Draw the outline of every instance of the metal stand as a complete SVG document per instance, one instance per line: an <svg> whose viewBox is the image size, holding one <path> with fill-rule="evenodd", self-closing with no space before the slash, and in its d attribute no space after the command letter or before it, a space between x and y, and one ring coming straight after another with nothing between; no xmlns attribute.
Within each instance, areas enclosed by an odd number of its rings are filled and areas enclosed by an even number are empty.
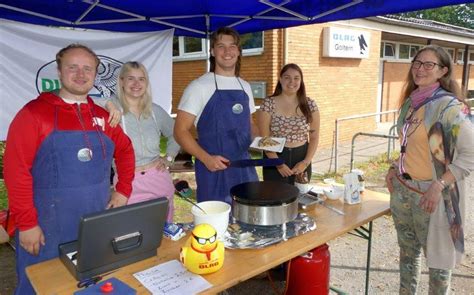
<svg viewBox="0 0 474 295"><path fill-rule="evenodd" d="M373 222L371 221L370 220L368 228L361 226L358 228L354 229L354 232L349 233L353 235L367 240L368 242L367 254L366 271L365 290L365 294L368 295L369 282L370 268L371 248L372 236L372 228Z"/></svg>

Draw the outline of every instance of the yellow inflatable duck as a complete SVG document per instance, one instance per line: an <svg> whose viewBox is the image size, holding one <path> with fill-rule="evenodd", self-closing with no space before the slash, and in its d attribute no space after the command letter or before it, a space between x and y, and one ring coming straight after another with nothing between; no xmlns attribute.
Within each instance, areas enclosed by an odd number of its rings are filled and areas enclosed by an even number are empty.
<svg viewBox="0 0 474 295"><path fill-rule="evenodd" d="M217 232L210 224L198 224L193 230L190 237L180 251L180 260L187 269L192 272L198 274L206 274L216 272L223 266L224 260L224 246L222 242L217 239Z"/></svg>

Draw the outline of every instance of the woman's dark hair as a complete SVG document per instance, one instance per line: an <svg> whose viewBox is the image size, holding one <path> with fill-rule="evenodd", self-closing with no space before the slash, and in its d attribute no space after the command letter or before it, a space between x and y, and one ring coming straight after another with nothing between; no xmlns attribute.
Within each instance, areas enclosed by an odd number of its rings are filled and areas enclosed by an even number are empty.
<svg viewBox="0 0 474 295"><path fill-rule="evenodd" d="M312 122L312 117L310 108L308 104L308 101L306 93L302 70L297 64L291 63L285 65L280 71L279 75L279 79L274 91L272 97L280 95L282 92L282 86L280 80L286 71L293 69L299 72L301 78L300 87L297 92L298 106L305 117L308 124Z"/></svg>
<svg viewBox="0 0 474 295"><path fill-rule="evenodd" d="M418 51L412 61L416 61L419 54L425 51L430 51L434 53L437 58L437 62L440 67L445 67L448 69L447 73L438 80L442 88L452 93L456 96L458 100L466 104L464 95L461 89L456 81L452 77L454 64L450 56L442 47L435 45L428 45ZM413 91L418 87L415 83L411 71L411 66L402 93L399 106L401 107Z"/></svg>
<svg viewBox="0 0 474 295"><path fill-rule="evenodd" d="M211 51L214 47L217 42L218 42L222 35L228 35L233 37L235 45L238 47L240 53L237 59L237 61L235 67L235 76L239 77L240 73L241 63L242 50L241 41L239 33L235 30L229 27L222 27L211 34L210 39L210 58L209 56L210 64L210 72L215 72L215 58L216 57L212 56Z"/></svg>

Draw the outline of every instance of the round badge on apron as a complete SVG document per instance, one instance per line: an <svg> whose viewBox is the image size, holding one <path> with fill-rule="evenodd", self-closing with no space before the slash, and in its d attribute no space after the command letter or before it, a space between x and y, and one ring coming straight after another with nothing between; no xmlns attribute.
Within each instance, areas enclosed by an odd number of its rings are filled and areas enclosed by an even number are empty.
<svg viewBox="0 0 474 295"><path fill-rule="evenodd" d="M88 148L83 148L78 151L77 156L78 160L82 162L87 162L91 160L92 158L92 150Z"/></svg>
<svg viewBox="0 0 474 295"><path fill-rule="evenodd" d="M232 112L235 114L239 114L243 112L243 108L242 104L238 103L237 103L233 105L232 108Z"/></svg>

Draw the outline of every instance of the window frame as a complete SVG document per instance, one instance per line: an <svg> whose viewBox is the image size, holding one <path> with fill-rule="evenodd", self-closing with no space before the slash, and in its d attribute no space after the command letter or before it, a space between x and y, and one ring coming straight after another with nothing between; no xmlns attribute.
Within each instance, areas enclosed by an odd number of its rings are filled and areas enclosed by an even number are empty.
<svg viewBox="0 0 474 295"><path fill-rule="evenodd" d="M201 42L203 50L198 52L186 53L184 51L185 46L184 45L185 36L176 36L173 38L178 38L178 51L179 55L173 57L173 61L181 61L202 60L207 59L209 55L205 52L206 44L206 39L201 38ZM265 35L263 31L261 31L262 37L262 47L258 48L243 49L242 54L243 56L247 56L258 55L263 54L264 50L264 41Z"/></svg>
<svg viewBox="0 0 474 295"><path fill-rule="evenodd" d="M383 56L380 57L381 60L385 60L399 62L411 62L414 56L411 55L411 48L417 46L418 50L426 46L426 44L409 43L405 42L400 42L388 40L381 40L381 47L385 48L385 45L387 43L395 45L395 56L385 56L385 49L383 51ZM401 45L405 45L409 46L408 52L409 56L409 58L400 58L400 47ZM444 49L449 52L449 51L456 52L456 49L451 47L443 47L443 49Z"/></svg>
<svg viewBox="0 0 474 295"><path fill-rule="evenodd" d="M465 49L458 49L460 48L456 49L456 60L453 62L456 64L463 65L464 63L464 59ZM468 53L468 64L474 64L474 50L469 50ZM460 59L458 59L458 55L461 54L462 54L462 58ZM470 59L471 55L473 55L473 59L472 60Z"/></svg>

